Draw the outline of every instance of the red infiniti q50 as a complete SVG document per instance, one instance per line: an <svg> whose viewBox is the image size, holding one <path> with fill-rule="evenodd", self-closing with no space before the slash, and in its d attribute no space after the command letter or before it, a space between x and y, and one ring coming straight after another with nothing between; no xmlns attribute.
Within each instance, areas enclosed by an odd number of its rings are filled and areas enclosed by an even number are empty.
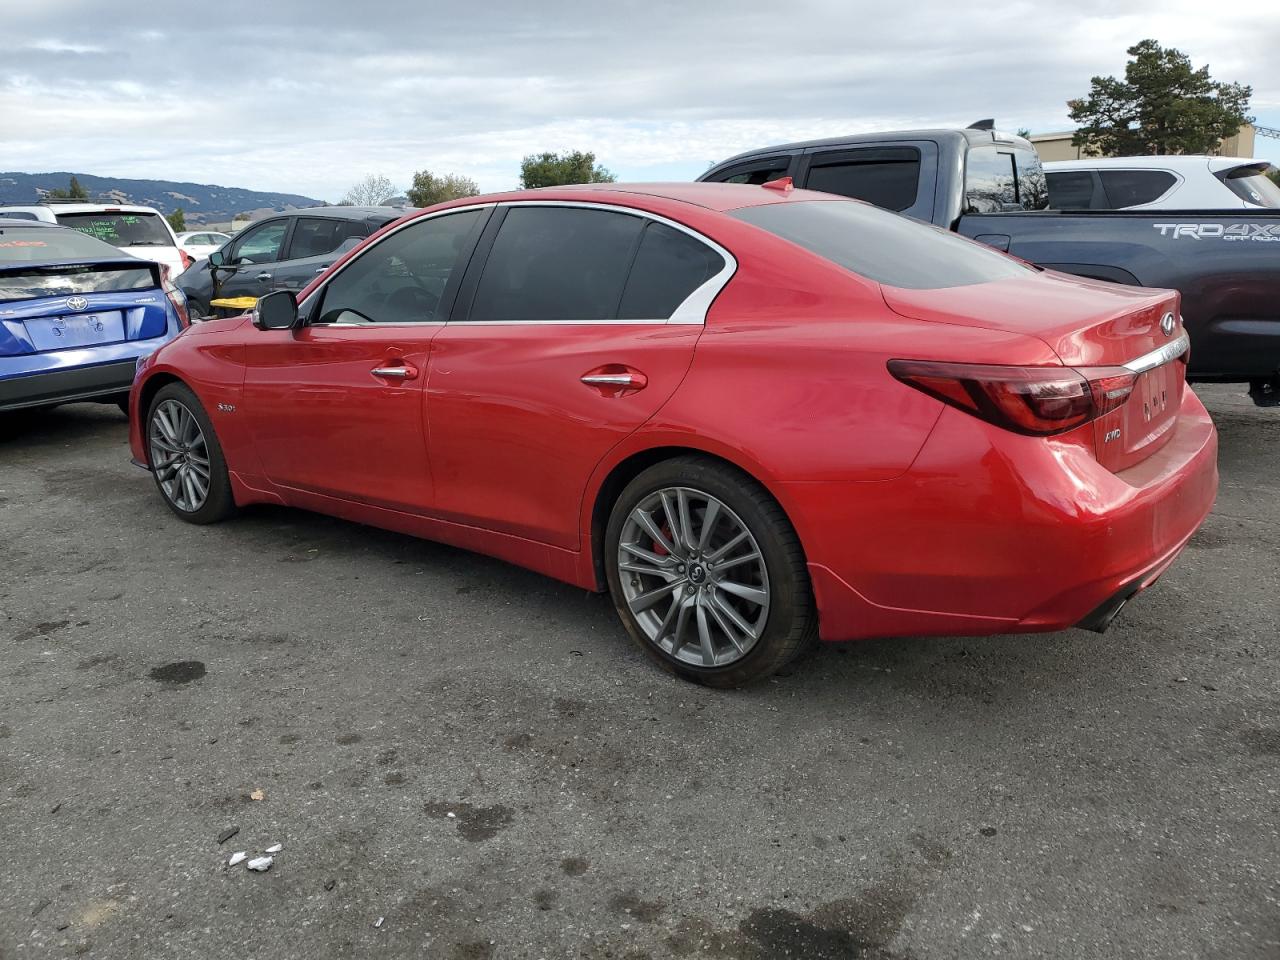
<svg viewBox="0 0 1280 960"><path fill-rule="evenodd" d="M747 683L779 669L814 639L1019 632L1106 626L1122 605L1167 569L1211 509L1217 486L1215 426L1184 378L1189 347L1174 292L1109 285L1039 270L975 243L852 200L785 188L703 183L562 188L470 198L432 208L383 228L300 293L268 293L249 316L196 324L142 362L132 392L131 450L179 518L205 524L255 501L302 507L483 552L593 590L609 590L626 630L658 663L687 678L721 687Z"/></svg>

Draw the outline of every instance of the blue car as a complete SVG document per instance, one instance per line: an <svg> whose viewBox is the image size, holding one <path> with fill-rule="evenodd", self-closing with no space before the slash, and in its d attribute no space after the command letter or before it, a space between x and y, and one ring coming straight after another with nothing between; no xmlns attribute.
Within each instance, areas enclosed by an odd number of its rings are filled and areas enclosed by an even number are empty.
<svg viewBox="0 0 1280 960"><path fill-rule="evenodd" d="M169 282L164 265L124 255L111 245L73 229L35 221L0 219L0 411L88 400L117 402L124 410L138 360L172 339L188 325L184 296Z"/></svg>

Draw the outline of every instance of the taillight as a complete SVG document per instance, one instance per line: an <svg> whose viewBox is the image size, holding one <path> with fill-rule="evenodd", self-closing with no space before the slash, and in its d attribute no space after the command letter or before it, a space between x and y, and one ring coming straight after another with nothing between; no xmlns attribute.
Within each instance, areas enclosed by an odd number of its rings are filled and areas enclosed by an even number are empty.
<svg viewBox="0 0 1280 960"><path fill-rule="evenodd" d="M184 250L179 249L180 259L184 270L189 268L195 260Z"/></svg>
<svg viewBox="0 0 1280 960"><path fill-rule="evenodd" d="M162 272L162 286L166 295L174 309L179 321L179 325L182 330L191 325L185 294L170 281L167 267L163 267Z"/></svg>
<svg viewBox="0 0 1280 960"><path fill-rule="evenodd" d="M887 367L897 379L942 401L1003 428L1026 435L1048 436L1072 430L1122 405L1133 391L1137 375L1124 367L1022 367L908 360L890 360Z"/></svg>

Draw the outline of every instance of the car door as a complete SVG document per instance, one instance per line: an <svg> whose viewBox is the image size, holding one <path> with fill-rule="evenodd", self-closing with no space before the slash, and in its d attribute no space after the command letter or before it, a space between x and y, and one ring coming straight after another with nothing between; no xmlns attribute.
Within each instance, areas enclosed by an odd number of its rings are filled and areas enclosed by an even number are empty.
<svg viewBox="0 0 1280 960"><path fill-rule="evenodd" d="M491 221L471 262L450 321L433 344L426 403L437 512L445 518L572 550L580 549L579 516L587 479L608 450L650 418L672 394L687 372L708 306L735 268L729 253L684 228L631 210L588 204L521 202L502 207Z"/></svg>
<svg viewBox="0 0 1280 960"><path fill-rule="evenodd" d="M214 284L212 298L259 297L272 290L274 270L282 252L286 247L293 217L280 217L263 221L248 228L227 246L223 267L212 267Z"/></svg>
<svg viewBox="0 0 1280 960"><path fill-rule="evenodd" d="M242 412L248 417L263 472L271 482L297 492L420 513L432 504L432 490L424 437L423 392L432 340L443 326L466 259L491 208L481 206L408 222L350 261L302 304L298 329L255 332L248 338Z"/></svg>
<svg viewBox="0 0 1280 960"><path fill-rule="evenodd" d="M291 234L287 251L274 270L273 287L277 289L301 290L339 258L339 249L344 252L350 248L348 241L364 239L370 232L368 224L360 220L298 216Z"/></svg>

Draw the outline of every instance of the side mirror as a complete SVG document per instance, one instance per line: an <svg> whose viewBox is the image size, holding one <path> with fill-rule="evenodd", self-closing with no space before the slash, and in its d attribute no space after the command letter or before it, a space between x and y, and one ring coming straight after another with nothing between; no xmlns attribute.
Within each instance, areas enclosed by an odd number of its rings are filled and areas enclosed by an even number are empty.
<svg viewBox="0 0 1280 960"><path fill-rule="evenodd" d="M225 262L225 257L221 249L219 249L210 253L208 257L210 263L214 268L224 266Z"/></svg>
<svg viewBox="0 0 1280 960"><path fill-rule="evenodd" d="M291 329L297 325L298 317L298 305L294 291L278 290L267 294L257 300L252 313L254 326L262 330L276 330Z"/></svg>

